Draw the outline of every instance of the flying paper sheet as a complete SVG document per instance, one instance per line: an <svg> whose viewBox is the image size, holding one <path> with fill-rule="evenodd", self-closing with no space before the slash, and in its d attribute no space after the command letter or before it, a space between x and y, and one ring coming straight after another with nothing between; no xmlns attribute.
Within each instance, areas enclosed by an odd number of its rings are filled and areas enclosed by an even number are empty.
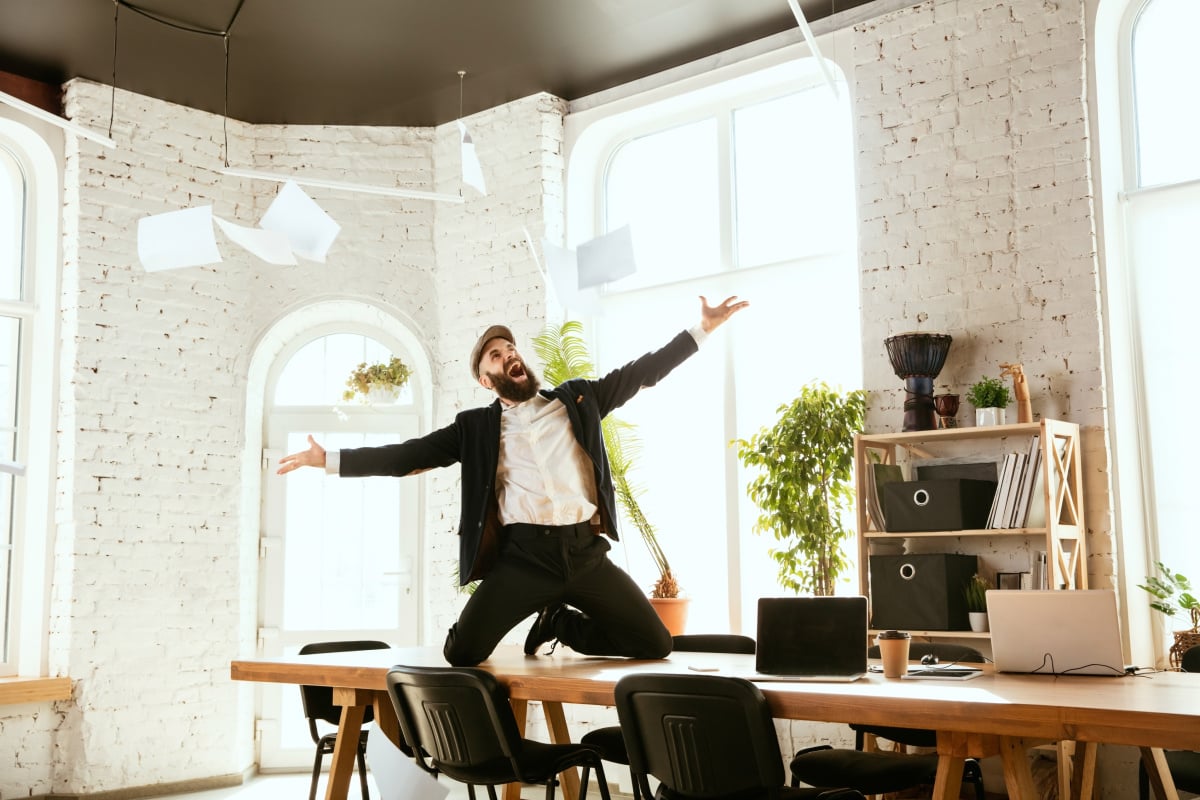
<svg viewBox="0 0 1200 800"><path fill-rule="evenodd" d="M270 264L283 265L294 265L298 263L286 235L281 232L241 226L214 216L214 220L228 238L254 255Z"/></svg>
<svg viewBox="0 0 1200 800"><path fill-rule="evenodd" d="M580 290L579 285L579 270L575 251L561 247L543 239L543 251L550 277L550 282L562 306L581 313L599 313L599 301L598 290L592 288Z"/></svg>
<svg viewBox="0 0 1200 800"><path fill-rule="evenodd" d="M216 243L213 227L212 205L174 211L142 218L138 224L138 255L144 269L149 272L220 263L222 259Z"/></svg>
<svg viewBox="0 0 1200 800"><path fill-rule="evenodd" d="M596 286L632 275L636 272L631 229L628 224L609 233L579 245L576 251L578 266L578 288L583 289Z"/></svg>
<svg viewBox="0 0 1200 800"><path fill-rule="evenodd" d="M382 800L443 800L449 795L450 787L442 784L422 770L387 738L376 722L372 723L367 739L366 758L370 773L374 777Z"/></svg>
<svg viewBox="0 0 1200 800"><path fill-rule="evenodd" d="M260 222L260 227L266 230L280 232L286 236L295 255L324 264L327 252L340 231L340 226L292 181L286 181Z"/></svg>
<svg viewBox="0 0 1200 800"><path fill-rule="evenodd" d="M458 126L461 136L461 154L463 182L475 188L482 193L486 195L486 187L480 163L478 159L473 141L464 123L460 120Z"/></svg>

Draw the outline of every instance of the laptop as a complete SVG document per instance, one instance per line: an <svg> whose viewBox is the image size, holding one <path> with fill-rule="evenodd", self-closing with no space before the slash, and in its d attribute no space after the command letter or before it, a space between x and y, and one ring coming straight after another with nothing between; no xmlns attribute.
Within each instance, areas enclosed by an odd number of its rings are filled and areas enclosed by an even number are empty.
<svg viewBox="0 0 1200 800"><path fill-rule="evenodd" d="M867 671L867 599L862 596L843 597L792 597L759 599L756 642L756 672L748 677L757 681L800 681L851 682L863 677Z"/></svg>
<svg viewBox="0 0 1200 800"><path fill-rule="evenodd" d="M1111 590L987 590L986 595L994 665L997 672L1075 675L1117 676L1126 674L1118 618L1115 592Z"/></svg>

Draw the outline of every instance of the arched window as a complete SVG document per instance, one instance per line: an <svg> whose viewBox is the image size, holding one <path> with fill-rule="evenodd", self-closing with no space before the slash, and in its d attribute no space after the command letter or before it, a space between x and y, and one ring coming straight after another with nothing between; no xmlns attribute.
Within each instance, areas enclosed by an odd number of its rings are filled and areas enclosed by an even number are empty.
<svg viewBox="0 0 1200 800"><path fill-rule="evenodd" d="M35 676L46 672L47 578L55 406L51 391L57 350L54 346L56 316L58 219L57 206L58 169L48 147L36 133L13 121L0 118L0 463L0 676L19 674Z"/></svg>
<svg viewBox="0 0 1200 800"><path fill-rule="evenodd" d="M294 655L303 644L316 641L372 639L410 646L421 641L422 614L419 558L422 536L421 479L374 478L339 480L309 468L278 478L270 468L265 477L260 545L259 639L261 655ZM403 327L377 310L342 302L334 312L312 307L295 312L260 348L262 359L277 344L265 373L263 420L264 463L272 467L282 455L307 449L309 434L328 450L394 443L425 433L429 367L423 355L397 334ZM273 769L299 767L312 760L311 744L295 693L264 688L260 717L262 766ZM394 355L414 370L395 400L346 399L347 377L358 365L389 361Z"/></svg>
<svg viewBox="0 0 1200 800"><path fill-rule="evenodd" d="M1166 638L1160 620L1148 611L1149 596L1137 588L1158 560L1191 577L1200 573L1194 542L1195 514L1191 506L1190 452L1179 412L1181 402L1200 393L1200 375L1193 338L1194 299L1200 287L1195 253L1200 249L1200 157L1193 134L1200 122L1200 109L1191 100L1200 60L1192 39L1200 19L1200 5L1190 0L1105 0L1099 8L1097 27L1097 82L1103 187L1106 293L1110 337L1111 385L1118 523L1123 569L1122 587L1129 605L1134 655L1152 646L1161 656Z"/></svg>
<svg viewBox="0 0 1200 800"><path fill-rule="evenodd" d="M665 343L674 333L699 321L699 294L715 303L735 293L753 304L653 391L644 392L616 415L637 425L644 444L633 479L646 489L638 501L656 528L673 571L692 600L688 626L706 630L754 630L755 597L780 591L774 562L765 552L775 542L751 532L758 510L744 498L747 480L729 443L774 422L778 406L794 398L803 384L816 378L849 389L861 386L861 350L850 98L843 80L835 97L812 58L791 61L608 118L594 128L597 146L584 131L571 157L569 179L596 173L590 199L570 198L568 222L575 242L629 225L635 248L636 274L606 285L592 326L600 365L610 367ZM624 540L633 578L649 585L656 576L634 528L626 523Z"/></svg>

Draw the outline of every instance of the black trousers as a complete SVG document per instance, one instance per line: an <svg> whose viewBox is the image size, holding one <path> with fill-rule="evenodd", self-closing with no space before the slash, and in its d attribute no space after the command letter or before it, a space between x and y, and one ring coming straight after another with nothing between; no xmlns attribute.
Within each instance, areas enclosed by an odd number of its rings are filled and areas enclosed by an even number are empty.
<svg viewBox="0 0 1200 800"><path fill-rule="evenodd" d="M611 562L607 555L611 547L606 536L593 534L587 522L572 526L550 526L515 525L506 527L500 555L492 571L479 584L445 639L444 654L451 666L472 666L486 659L509 631L521 621L546 606L560 601L582 612L562 614L555 632L560 642L581 654L657 659L670 653L673 640L642 590L628 574Z"/></svg>

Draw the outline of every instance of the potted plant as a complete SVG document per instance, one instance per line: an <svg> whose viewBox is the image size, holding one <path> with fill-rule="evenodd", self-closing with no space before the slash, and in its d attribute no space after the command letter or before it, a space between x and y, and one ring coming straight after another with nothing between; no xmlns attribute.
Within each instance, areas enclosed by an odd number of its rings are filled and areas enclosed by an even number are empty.
<svg viewBox="0 0 1200 800"><path fill-rule="evenodd" d="M398 396L399 389L403 387L411 376L412 370L397 357L393 356L388 362L361 363L352 371L346 382L347 389L343 394L343 399L349 401L357 395L364 402L394 402Z"/></svg>
<svg viewBox="0 0 1200 800"><path fill-rule="evenodd" d="M1183 653L1192 646L1200 645L1200 600L1193 594L1189 579L1183 575L1172 571L1161 562L1156 562L1158 574L1146 577L1146 583L1137 585L1154 597L1150 604L1151 608L1173 619L1177 613L1187 617L1190 622L1190 629L1173 631L1174 642L1168 653L1173 669L1179 669Z"/></svg>
<svg viewBox="0 0 1200 800"><path fill-rule="evenodd" d="M634 425L610 415L601 422L616 498L630 521L637 530L650 553L659 575L649 595L673 635L682 633L686 618L686 599L680 597L681 590L658 539L656 528L645 516L637 500L644 490L631 481L629 475L634 466L641 447ZM548 326L532 340L533 349L543 364L543 374L548 384L555 385L574 378L595 378L596 370L583 337L582 323L568 320L560 326ZM669 619L673 612L682 615L676 620Z"/></svg>
<svg viewBox="0 0 1200 800"><path fill-rule="evenodd" d="M817 381L802 387L798 397L777 409L779 416L774 425L762 428L748 440L737 438L738 456L744 466L760 470L746 490L761 512L754 526L755 533L771 533L781 546L769 552L778 564L778 580L786 590L832 596L836 579L849 565L839 544L851 534L844 522L854 502L852 475L855 434L862 430L866 402L864 390L843 393Z"/></svg>
<svg viewBox="0 0 1200 800"><path fill-rule="evenodd" d="M978 632L984 632L988 631L987 602L986 592L990 587L987 581L980 574L975 574L965 586L964 593L971 630Z"/></svg>
<svg viewBox="0 0 1200 800"><path fill-rule="evenodd" d="M1005 410L1012 400L1011 393L1003 381L998 378L982 376L980 380L972 385L967 392L967 398L976 409L976 426L1005 424Z"/></svg>

